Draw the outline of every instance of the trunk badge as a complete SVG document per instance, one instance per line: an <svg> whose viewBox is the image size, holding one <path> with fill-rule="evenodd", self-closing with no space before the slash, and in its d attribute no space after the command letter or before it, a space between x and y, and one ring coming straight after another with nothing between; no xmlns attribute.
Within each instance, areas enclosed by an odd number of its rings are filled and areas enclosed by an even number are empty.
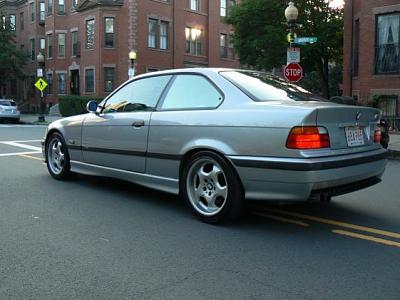
<svg viewBox="0 0 400 300"><path fill-rule="evenodd" d="M360 120L360 119L362 115L362 114L359 110L356 115L356 119L357 121Z"/></svg>

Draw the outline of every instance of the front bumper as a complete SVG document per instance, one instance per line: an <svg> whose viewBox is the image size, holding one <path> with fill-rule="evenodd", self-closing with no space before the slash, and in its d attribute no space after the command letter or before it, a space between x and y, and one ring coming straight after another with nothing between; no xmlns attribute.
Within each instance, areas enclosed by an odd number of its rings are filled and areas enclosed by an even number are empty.
<svg viewBox="0 0 400 300"><path fill-rule="evenodd" d="M384 149L377 150L354 154L329 157L309 158L287 158L265 157L235 156L229 156L229 158L235 166L244 187L247 198L251 199L274 200L292 200L296 201L307 200L314 194L321 191L327 191L333 194L341 194L357 190L368 186L367 182L371 184L377 183L385 170L387 151Z"/></svg>

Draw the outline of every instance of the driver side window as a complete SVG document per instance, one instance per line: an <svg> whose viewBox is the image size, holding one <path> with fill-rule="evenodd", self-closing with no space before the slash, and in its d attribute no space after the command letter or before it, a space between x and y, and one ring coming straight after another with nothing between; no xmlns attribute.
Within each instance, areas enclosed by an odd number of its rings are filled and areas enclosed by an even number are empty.
<svg viewBox="0 0 400 300"><path fill-rule="evenodd" d="M104 107L101 113L129 112L138 111L153 111L161 94L171 77L171 75L166 75L164 76L158 76L147 78L137 80L127 84L110 97L106 102Z"/></svg>

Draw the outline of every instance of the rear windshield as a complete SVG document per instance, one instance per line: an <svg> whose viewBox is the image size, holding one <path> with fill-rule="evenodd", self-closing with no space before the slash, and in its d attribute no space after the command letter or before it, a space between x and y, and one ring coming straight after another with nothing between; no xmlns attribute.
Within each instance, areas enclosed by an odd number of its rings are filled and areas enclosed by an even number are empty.
<svg viewBox="0 0 400 300"><path fill-rule="evenodd" d="M297 85L290 83L279 77L264 72L244 71L223 71L219 73L231 82L251 98L256 101L282 101L286 100L293 101L326 101L325 99L318 95L312 93Z"/></svg>
<svg viewBox="0 0 400 300"><path fill-rule="evenodd" d="M0 105L5 106L16 106L16 103L14 101L10 100L0 100Z"/></svg>

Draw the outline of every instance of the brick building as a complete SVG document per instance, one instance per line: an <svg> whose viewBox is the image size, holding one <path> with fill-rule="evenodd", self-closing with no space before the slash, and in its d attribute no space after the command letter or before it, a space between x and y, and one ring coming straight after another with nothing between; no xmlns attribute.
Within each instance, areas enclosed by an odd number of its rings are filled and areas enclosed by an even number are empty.
<svg viewBox="0 0 400 300"><path fill-rule="evenodd" d="M353 96L361 105L374 102L382 109L384 116L389 119L392 126L399 129L400 105L400 48L399 44L400 34L400 0L349 0L345 2L344 63L344 95Z"/></svg>
<svg viewBox="0 0 400 300"><path fill-rule="evenodd" d="M29 78L23 82L11 82L4 93L20 102L38 103L37 93L33 88L38 66L36 58L39 52L45 55L45 71L48 83L46 101L56 103L59 95L72 95L105 96L117 86L128 79L128 70L130 63L128 54L132 49L138 54L135 63L136 74L171 68L198 67L239 67L240 65L234 54L230 41L233 29L224 22L224 18L229 12L230 7L235 4L235 0L59 0L0 0L0 10L5 18L9 18L15 26L18 47L29 52L30 60L26 68Z"/></svg>

